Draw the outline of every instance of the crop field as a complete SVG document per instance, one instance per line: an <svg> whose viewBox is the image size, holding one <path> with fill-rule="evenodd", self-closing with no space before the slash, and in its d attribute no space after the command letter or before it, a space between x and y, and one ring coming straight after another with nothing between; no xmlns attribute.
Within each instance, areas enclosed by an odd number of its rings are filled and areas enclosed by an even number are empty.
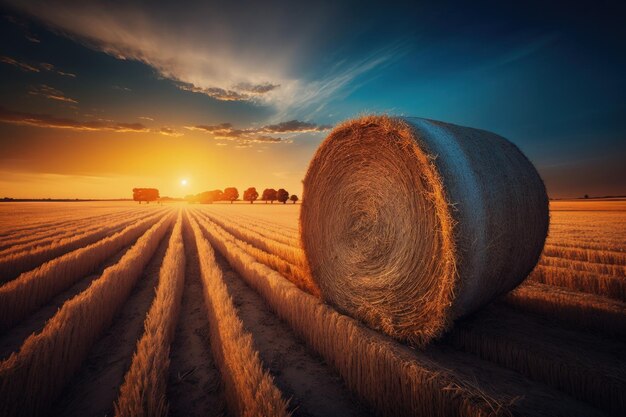
<svg viewBox="0 0 626 417"><path fill-rule="evenodd" d="M0 416L28 416L224 416L458 416L514 415L525 416L580 416L623 415L626 405L626 200L552 201L550 231L540 262L521 286L468 317L462 318L443 337L420 350L372 330L321 301L319 289L309 275L299 237L299 204L136 204L128 202L8 203L0 205Z"/></svg>

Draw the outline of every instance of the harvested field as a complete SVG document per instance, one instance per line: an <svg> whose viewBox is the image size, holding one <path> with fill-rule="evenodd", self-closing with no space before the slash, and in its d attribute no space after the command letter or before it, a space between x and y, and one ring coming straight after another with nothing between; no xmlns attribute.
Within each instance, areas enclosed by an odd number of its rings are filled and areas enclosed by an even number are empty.
<svg viewBox="0 0 626 417"><path fill-rule="evenodd" d="M381 415L452 416L514 415L525 416L622 416L626 404L626 205L623 201L559 201L550 203L551 223L546 247L538 266L521 286L460 321L436 341L419 350L369 328L319 300L319 290L310 278L298 234L300 204L137 205L129 203L7 203L0 208L0 321L0 416L88 415L201 416L240 415L349 416Z"/></svg>

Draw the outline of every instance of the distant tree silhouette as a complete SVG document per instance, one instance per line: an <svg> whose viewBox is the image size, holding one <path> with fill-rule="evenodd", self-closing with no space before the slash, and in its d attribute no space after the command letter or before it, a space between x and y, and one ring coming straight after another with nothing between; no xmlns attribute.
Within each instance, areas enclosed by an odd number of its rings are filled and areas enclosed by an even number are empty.
<svg viewBox="0 0 626 417"><path fill-rule="evenodd" d="M225 189L223 193L223 199L227 201L230 201L231 203L239 198L239 194L237 188L233 187L229 187Z"/></svg>
<svg viewBox="0 0 626 417"><path fill-rule="evenodd" d="M191 194L190 195L186 195L183 199L189 203L193 203L197 202L196 197L195 195Z"/></svg>
<svg viewBox="0 0 626 417"><path fill-rule="evenodd" d="M282 188L277 191L277 200L283 203L284 205L289 198L289 192Z"/></svg>
<svg viewBox="0 0 626 417"><path fill-rule="evenodd" d="M589 195L587 194L585 194L584 197L584 199L589 199Z"/></svg>
<svg viewBox="0 0 626 417"><path fill-rule="evenodd" d="M140 205L142 201L146 201L148 203L151 201L155 201L159 199L159 193L158 189L152 188L133 188L133 200L138 201Z"/></svg>
<svg viewBox="0 0 626 417"><path fill-rule="evenodd" d="M198 202L204 204L210 204L214 202L214 201L218 201L222 199L223 192L220 190L214 190L210 191L206 191L198 194L194 197L195 202Z"/></svg>
<svg viewBox="0 0 626 417"><path fill-rule="evenodd" d="M299 199L298 196L294 194L295 195L291 195L289 199L293 202L294 205Z"/></svg>
<svg viewBox="0 0 626 417"><path fill-rule="evenodd" d="M273 201L277 199L277 191L274 189L265 189L263 192L262 196L262 200L266 202L270 200L273 205Z"/></svg>
<svg viewBox="0 0 626 417"><path fill-rule="evenodd" d="M246 201L250 201L251 204L257 199L259 195L255 187L251 187L244 191L243 198Z"/></svg>
<svg viewBox="0 0 626 417"><path fill-rule="evenodd" d="M261 196L261 200L264 201L265 201L266 205L269 200L269 190L271 189L264 189Z"/></svg>

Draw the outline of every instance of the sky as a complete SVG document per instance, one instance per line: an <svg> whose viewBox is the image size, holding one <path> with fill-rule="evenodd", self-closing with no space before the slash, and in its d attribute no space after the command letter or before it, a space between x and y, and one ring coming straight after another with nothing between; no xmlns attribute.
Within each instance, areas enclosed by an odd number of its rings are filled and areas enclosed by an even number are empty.
<svg viewBox="0 0 626 417"><path fill-rule="evenodd" d="M530 1L512 5L494 1L456 2L250 2L216 2L0 0L0 197L27 198L129 198L133 187L158 187L162 196L180 197L218 188L282 188L300 195L306 168L316 149L335 123L369 113L422 117L494 131L515 143L536 165L552 198L626 194L626 29L618 1L587 4Z"/></svg>

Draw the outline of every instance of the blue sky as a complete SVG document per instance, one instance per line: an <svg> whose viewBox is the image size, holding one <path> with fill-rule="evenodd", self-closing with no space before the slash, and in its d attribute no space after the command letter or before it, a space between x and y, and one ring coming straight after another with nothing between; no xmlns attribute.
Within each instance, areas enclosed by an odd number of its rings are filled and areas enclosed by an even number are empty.
<svg viewBox="0 0 626 417"><path fill-rule="evenodd" d="M517 144L537 166L553 197L626 194L626 31L619 20L618 3L598 2L588 9L567 3L525 2L514 7L496 2L449 3L443 2L380 3L366 2L268 2L223 4L211 2L81 2L24 0L3 2L0 29L0 158L6 178L0 182L0 194L17 195L15 189L36 190L37 175L80 182L81 196L116 197L101 183L152 182L171 194L182 193L168 182L171 176L196 176L193 191L229 186L288 187L296 193L314 150L334 123L365 113L383 113L430 118L495 131ZM139 153L153 142L165 151L201 146L208 159L194 159L186 173L182 160L163 172L148 164L138 171L110 157L116 153ZM93 149L93 159L71 152L77 148ZM221 167L206 175L198 172L205 163ZM239 171L237 175L224 173L225 165Z"/></svg>

